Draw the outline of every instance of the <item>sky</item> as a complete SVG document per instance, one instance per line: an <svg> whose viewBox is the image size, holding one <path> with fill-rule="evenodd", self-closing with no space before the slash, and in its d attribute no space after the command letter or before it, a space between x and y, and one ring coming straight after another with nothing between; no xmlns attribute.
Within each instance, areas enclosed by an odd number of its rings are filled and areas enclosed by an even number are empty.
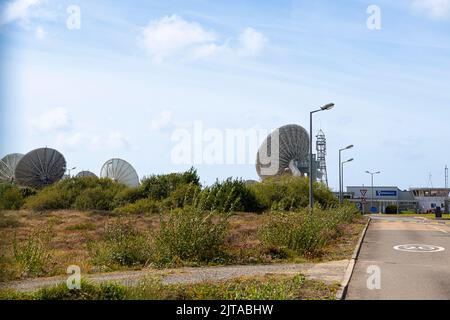
<svg viewBox="0 0 450 320"><path fill-rule="evenodd" d="M450 0L351 0L347 1L317 0L242 1L170 0L161 1L1 0L0 5L0 156L15 152L24 153L42 146L55 148L64 154L69 168L76 167L75 171L90 170L98 174L103 163L113 157L123 158L135 167L140 177L156 174L183 171L195 165L205 185L228 178L257 179L254 163L258 146L269 132L283 125L298 124L309 130L309 112L329 102L335 103L335 109L314 114L314 134L321 128L327 136L328 150L327 161L330 186L336 190L338 185L338 150L350 144L356 147L344 153L344 159L355 158L345 168L345 185L369 185L370 177L365 170L381 171L374 184L398 186L402 188L430 186L430 173L433 187L444 186L444 166L450 163L450 150L448 146L450 110ZM244 131L257 134L258 140L239 141L245 145L243 150L226 134ZM227 158L235 150L236 157Z"/></svg>

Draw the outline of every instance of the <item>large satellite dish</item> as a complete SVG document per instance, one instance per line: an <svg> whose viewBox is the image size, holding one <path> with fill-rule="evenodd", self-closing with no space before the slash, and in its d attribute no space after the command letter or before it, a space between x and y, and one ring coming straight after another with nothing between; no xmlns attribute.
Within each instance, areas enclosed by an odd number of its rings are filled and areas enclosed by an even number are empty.
<svg viewBox="0 0 450 320"><path fill-rule="evenodd" d="M15 153L14 154L10 154L5 156L5 157L0 160L0 181L7 182L14 182L15 178L15 169L19 161L23 156L23 154Z"/></svg>
<svg viewBox="0 0 450 320"><path fill-rule="evenodd" d="M287 125L275 130L269 135L262 144L258 151L256 163L256 170L261 179L281 175L288 172L295 176L304 176L308 171L309 139L309 135L303 127L296 125Z"/></svg>
<svg viewBox="0 0 450 320"><path fill-rule="evenodd" d="M96 177L97 179L97 175L89 171L83 171L79 172L76 176L77 178L84 177Z"/></svg>
<svg viewBox="0 0 450 320"><path fill-rule="evenodd" d="M38 188L52 184L62 179L66 170L66 162L64 156L56 150L49 148L41 148L32 151L23 156L18 163L15 169L15 177L17 184L25 186Z"/></svg>
<svg viewBox="0 0 450 320"><path fill-rule="evenodd" d="M131 187L137 187L139 184L139 178L137 173L133 167L129 163L124 160L115 158L108 161L102 166L100 176L102 178L108 178Z"/></svg>

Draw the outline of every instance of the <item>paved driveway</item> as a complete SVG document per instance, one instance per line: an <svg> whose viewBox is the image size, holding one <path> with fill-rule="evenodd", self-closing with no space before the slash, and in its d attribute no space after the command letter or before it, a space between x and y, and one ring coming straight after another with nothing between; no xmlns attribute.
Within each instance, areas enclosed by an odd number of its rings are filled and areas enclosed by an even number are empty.
<svg viewBox="0 0 450 320"><path fill-rule="evenodd" d="M446 222L441 222L410 218L379 218L375 217L368 229L350 282L346 299L352 300L433 299L450 299L450 225Z"/></svg>

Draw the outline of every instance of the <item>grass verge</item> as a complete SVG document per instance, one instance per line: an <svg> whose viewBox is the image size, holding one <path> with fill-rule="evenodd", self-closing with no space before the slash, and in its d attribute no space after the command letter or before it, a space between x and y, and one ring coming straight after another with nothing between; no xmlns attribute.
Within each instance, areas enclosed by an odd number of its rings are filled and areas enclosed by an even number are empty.
<svg viewBox="0 0 450 320"><path fill-rule="evenodd" d="M10 290L0 291L0 300L333 300L338 289L338 284L326 284L322 282L307 279L302 275L294 276L272 276L244 278L214 283L163 285L159 278L148 278L135 287L127 287L113 283L96 284L83 280L80 290L69 290L65 284L39 290L32 293L21 293Z"/></svg>

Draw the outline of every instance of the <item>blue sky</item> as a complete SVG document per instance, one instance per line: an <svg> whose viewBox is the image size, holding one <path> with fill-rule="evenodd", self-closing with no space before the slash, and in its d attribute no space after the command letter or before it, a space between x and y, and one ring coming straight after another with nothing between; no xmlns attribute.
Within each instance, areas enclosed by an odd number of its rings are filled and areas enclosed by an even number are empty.
<svg viewBox="0 0 450 320"><path fill-rule="evenodd" d="M337 188L337 150L351 143L356 147L345 155L356 159L346 167L346 185L369 184L370 180L365 170L382 170L376 184L397 185L403 188L428 185L429 174L433 174L433 186L444 185L444 166L450 163L450 150L447 146L450 135L450 0L348 1L169 1L105 1L9 0L0 3L1 79L0 107L1 121L0 155L15 152L25 153L34 148L44 146L54 147L63 152L69 165L99 173L101 165L111 157L121 157L134 164L140 176L183 170L191 167L189 163L180 164L173 161L172 153L177 142L173 140L174 131L181 130L193 133L193 123L201 123L205 130L250 129L270 130L292 122L308 127L309 111L332 100L337 108L315 116L316 131L321 127L327 135L330 185ZM205 184L232 176L255 180L257 176L250 156L248 164L195 164ZM379 6L381 15L381 30L370 30L367 26L369 5ZM80 11L80 28L68 28L67 22L75 16L67 9L74 4Z"/></svg>

